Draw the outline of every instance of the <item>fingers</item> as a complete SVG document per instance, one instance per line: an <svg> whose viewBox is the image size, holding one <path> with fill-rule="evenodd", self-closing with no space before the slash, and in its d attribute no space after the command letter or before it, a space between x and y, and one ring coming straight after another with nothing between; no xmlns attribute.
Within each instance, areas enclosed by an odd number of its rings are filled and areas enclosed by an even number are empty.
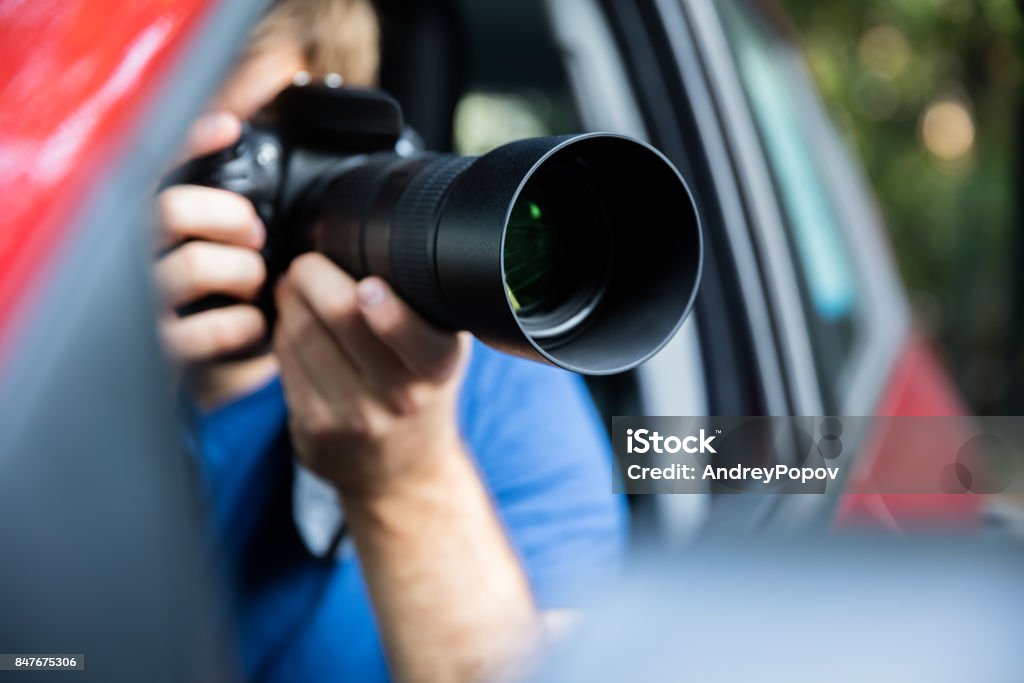
<svg viewBox="0 0 1024 683"><path fill-rule="evenodd" d="M275 333L275 351L291 356L303 370L310 382L330 403L342 405L351 401L354 390L363 384L357 370L329 331L286 276L277 285L275 296L278 312L277 329Z"/></svg>
<svg viewBox="0 0 1024 683"><path fill-rule="evenodd" d="M297 458L323 477L327 474L317 467L324 462L310 457L318 451L316 440L333 431L335 422L335 412L328 400L313 381L309 372L299 360L293 344L287 341L283 329L279 326L275 329L273 344L285 400L288 406L289 428Z"/></svg>
<svg viewBox="0 0 1024 683"><path fill-rule="evenodd" d="M241 135L242 125L238 117L226 111L219 111L206 114L197 119L187 134L182 161L206 155L225 148L237 141Z"/></svg>
<svg viewBox="0 0 1024 683"><path fill-rule="evenodd" d="M418 377L438 382L446 380L457 369L461 355L459 338L454 334L440 330L423 319L398 297L385 281L376 277L369 277L358 283L357 294L360 309L368 326L384 344L394 352L410 372Z"/></svg>
<svg viewBox="0 0 1024 683"><path fill-rule="evenodd" d="M255 306L239 304L198 313L182 318L169 313L161 322L160 329L165 347L172 356L184 362L199 362L211 360L246 348L260 341L264 337L266 324L263 316Z"/></svg>
<svg viewBox="0 0 1024 683"><path fill-rule="evenodd" d="M155 267L155 278L168 306L175 307L210 294L226 294L247 302L255 299L266 278L265 262L257 251L210 242L194 241L183 245L159 259Z"/></svg>
<svg viewBox="0 0 1024 683"><path fill-rule="evenodd" d="M374 335L361 314L356 294L356 281L322 255L310 253L296 258L289 270L287 279L298 295L302 297L312 312L332 335L336 343L350 359L366 386L386 391L394 384L408 380L407 372L395 354Z"/></svg>
<svg viewBox="0 0 1024 683"><path fill-rule="evenodd" d="M383 376L385 385L394 375L394 357L413 377L442 382L456 369L461 354L456 336L433 327L400 300L383 280L375 277L367 278L358 284L321 254L307 254L296 259L288 273L295 287L343 348L347 349L355 364L370 384Z"/></svg>
<svg viewBox="0 0 1024 683"><path fill-rule="evenodd" d="M256 297L266 277L265 265L258 252L265 240L265 230L249 200L228 191L204 187L182 185L168 188L159 194L156 203L159 249L164 250L173 245L180 245L159 258L154 268L155 280L170 308L211 294L223 294L247 301ZM265 336L266 322L258 309L252 305L238 304L181 317L168 312L160 321L160 331L168 352L177 360L188 363L205 362L251 347ZM242 130L239 118L225 111L201 116L189 131L181 161L215 152L237 142Z"/></svg>
<svg viewBox="0 0 1024 683"><path fill-rule="evenodd" d="M223 294L247 301L255 299L266 278L265 264L258 251L265 238L263 228L248 200L226 191L194 186L176 186L162 192L157 201L160 242L164 247L174 244L178 246L160 257L154 267L154 279L168 306L175 307L210 294ZM161 330L167 350L173 358L183 363L205 362L242 350L262 340L266 326L262 314L253 306L239 305L189 315L179 319L173 315L161 322Z"/></svg>
<svg viewBox="0 0 1024 683"><path fill-rule="evenodd" d="M244 197L226 190L198 186L178 185L164 190L157 198L156 206L159 229L158 245L161 249L187 239L203 239L260 250L265 240L265 230L251 203Z"/></svg>

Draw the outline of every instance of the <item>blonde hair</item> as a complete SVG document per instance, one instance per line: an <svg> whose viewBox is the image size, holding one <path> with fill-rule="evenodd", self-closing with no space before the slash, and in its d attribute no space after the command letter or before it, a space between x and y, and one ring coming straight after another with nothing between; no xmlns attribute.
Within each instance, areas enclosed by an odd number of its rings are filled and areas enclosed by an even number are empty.
<svg viewBox="0 0 1024 683"><path fill-rule="evenodd" d="M346 85L364 87L377 85L379 67L380 29L376 13L370 0L279 0L255 28L249 51L256 51L267 45L283 40L294 41L300 46L313 78L321 78L330 72L342 75Z"/></svg>

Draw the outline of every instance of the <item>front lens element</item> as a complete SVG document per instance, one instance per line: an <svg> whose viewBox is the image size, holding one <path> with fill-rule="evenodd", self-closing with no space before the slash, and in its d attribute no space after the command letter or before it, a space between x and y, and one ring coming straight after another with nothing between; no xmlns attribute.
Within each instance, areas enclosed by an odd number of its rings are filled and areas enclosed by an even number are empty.
<svg viewBox="0 0 1024 683"><path fill-rule="evenodd" d="M548 338L565 334L578 326L596 306L607 278L610 255L607 220L603 212L600 199L583 177L583 169L554 165L539 172L529 180L512 208L503 245L504 277L509 301L518 319L533 335Z"/></svg>

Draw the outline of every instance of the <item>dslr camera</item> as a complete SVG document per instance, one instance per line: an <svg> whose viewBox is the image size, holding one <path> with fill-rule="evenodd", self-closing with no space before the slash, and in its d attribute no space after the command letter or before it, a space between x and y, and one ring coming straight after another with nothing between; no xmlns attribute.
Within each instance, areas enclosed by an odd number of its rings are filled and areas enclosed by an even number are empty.
<svg viewBox="0 0 1024 683"><path fill-rule="evenodd" d="M239 141L229 149L187 163L166 182L202 184L234 191L250 199L267 228L266 259L271 284L295 256L308 251L321 252L354 277L381 276L420 314L439 327L469 331L494 348L585 374L602 375L625 371L648 359L672 337L693 305L701 273L702 241L696 209L682 176L661 153L641 141L606 132L518 140L478 157L416 151L404 136L402 114L397 102L381 92L316 84L289 87L246 125ZM267 291L259 298L263 311L273 319L272 299Z"/></svg>

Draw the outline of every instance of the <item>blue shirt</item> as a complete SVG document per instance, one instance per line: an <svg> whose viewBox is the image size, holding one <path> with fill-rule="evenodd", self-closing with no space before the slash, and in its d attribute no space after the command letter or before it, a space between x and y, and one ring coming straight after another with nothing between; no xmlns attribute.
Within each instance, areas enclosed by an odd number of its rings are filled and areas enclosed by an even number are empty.
<svg viewBox="0 0 1024 683"><path fill-rule="evenodd" d="M248 681L387 681L388 675L372 611L358 563L350 553L337 559L317 557L304 546L292 518L292 461L286 426L286 408L279 380L197 419L201 466L209 490L211 515L227 564L238 613L242 663ZM540 608L575 607L580 584L615 569L623 549L626 525L625 501L611 493L612 459L603 427L580 378L554 368L504 355L476 343L460 397L459 418L463 437L481 472L513 546L522 561Z"/></svg>

